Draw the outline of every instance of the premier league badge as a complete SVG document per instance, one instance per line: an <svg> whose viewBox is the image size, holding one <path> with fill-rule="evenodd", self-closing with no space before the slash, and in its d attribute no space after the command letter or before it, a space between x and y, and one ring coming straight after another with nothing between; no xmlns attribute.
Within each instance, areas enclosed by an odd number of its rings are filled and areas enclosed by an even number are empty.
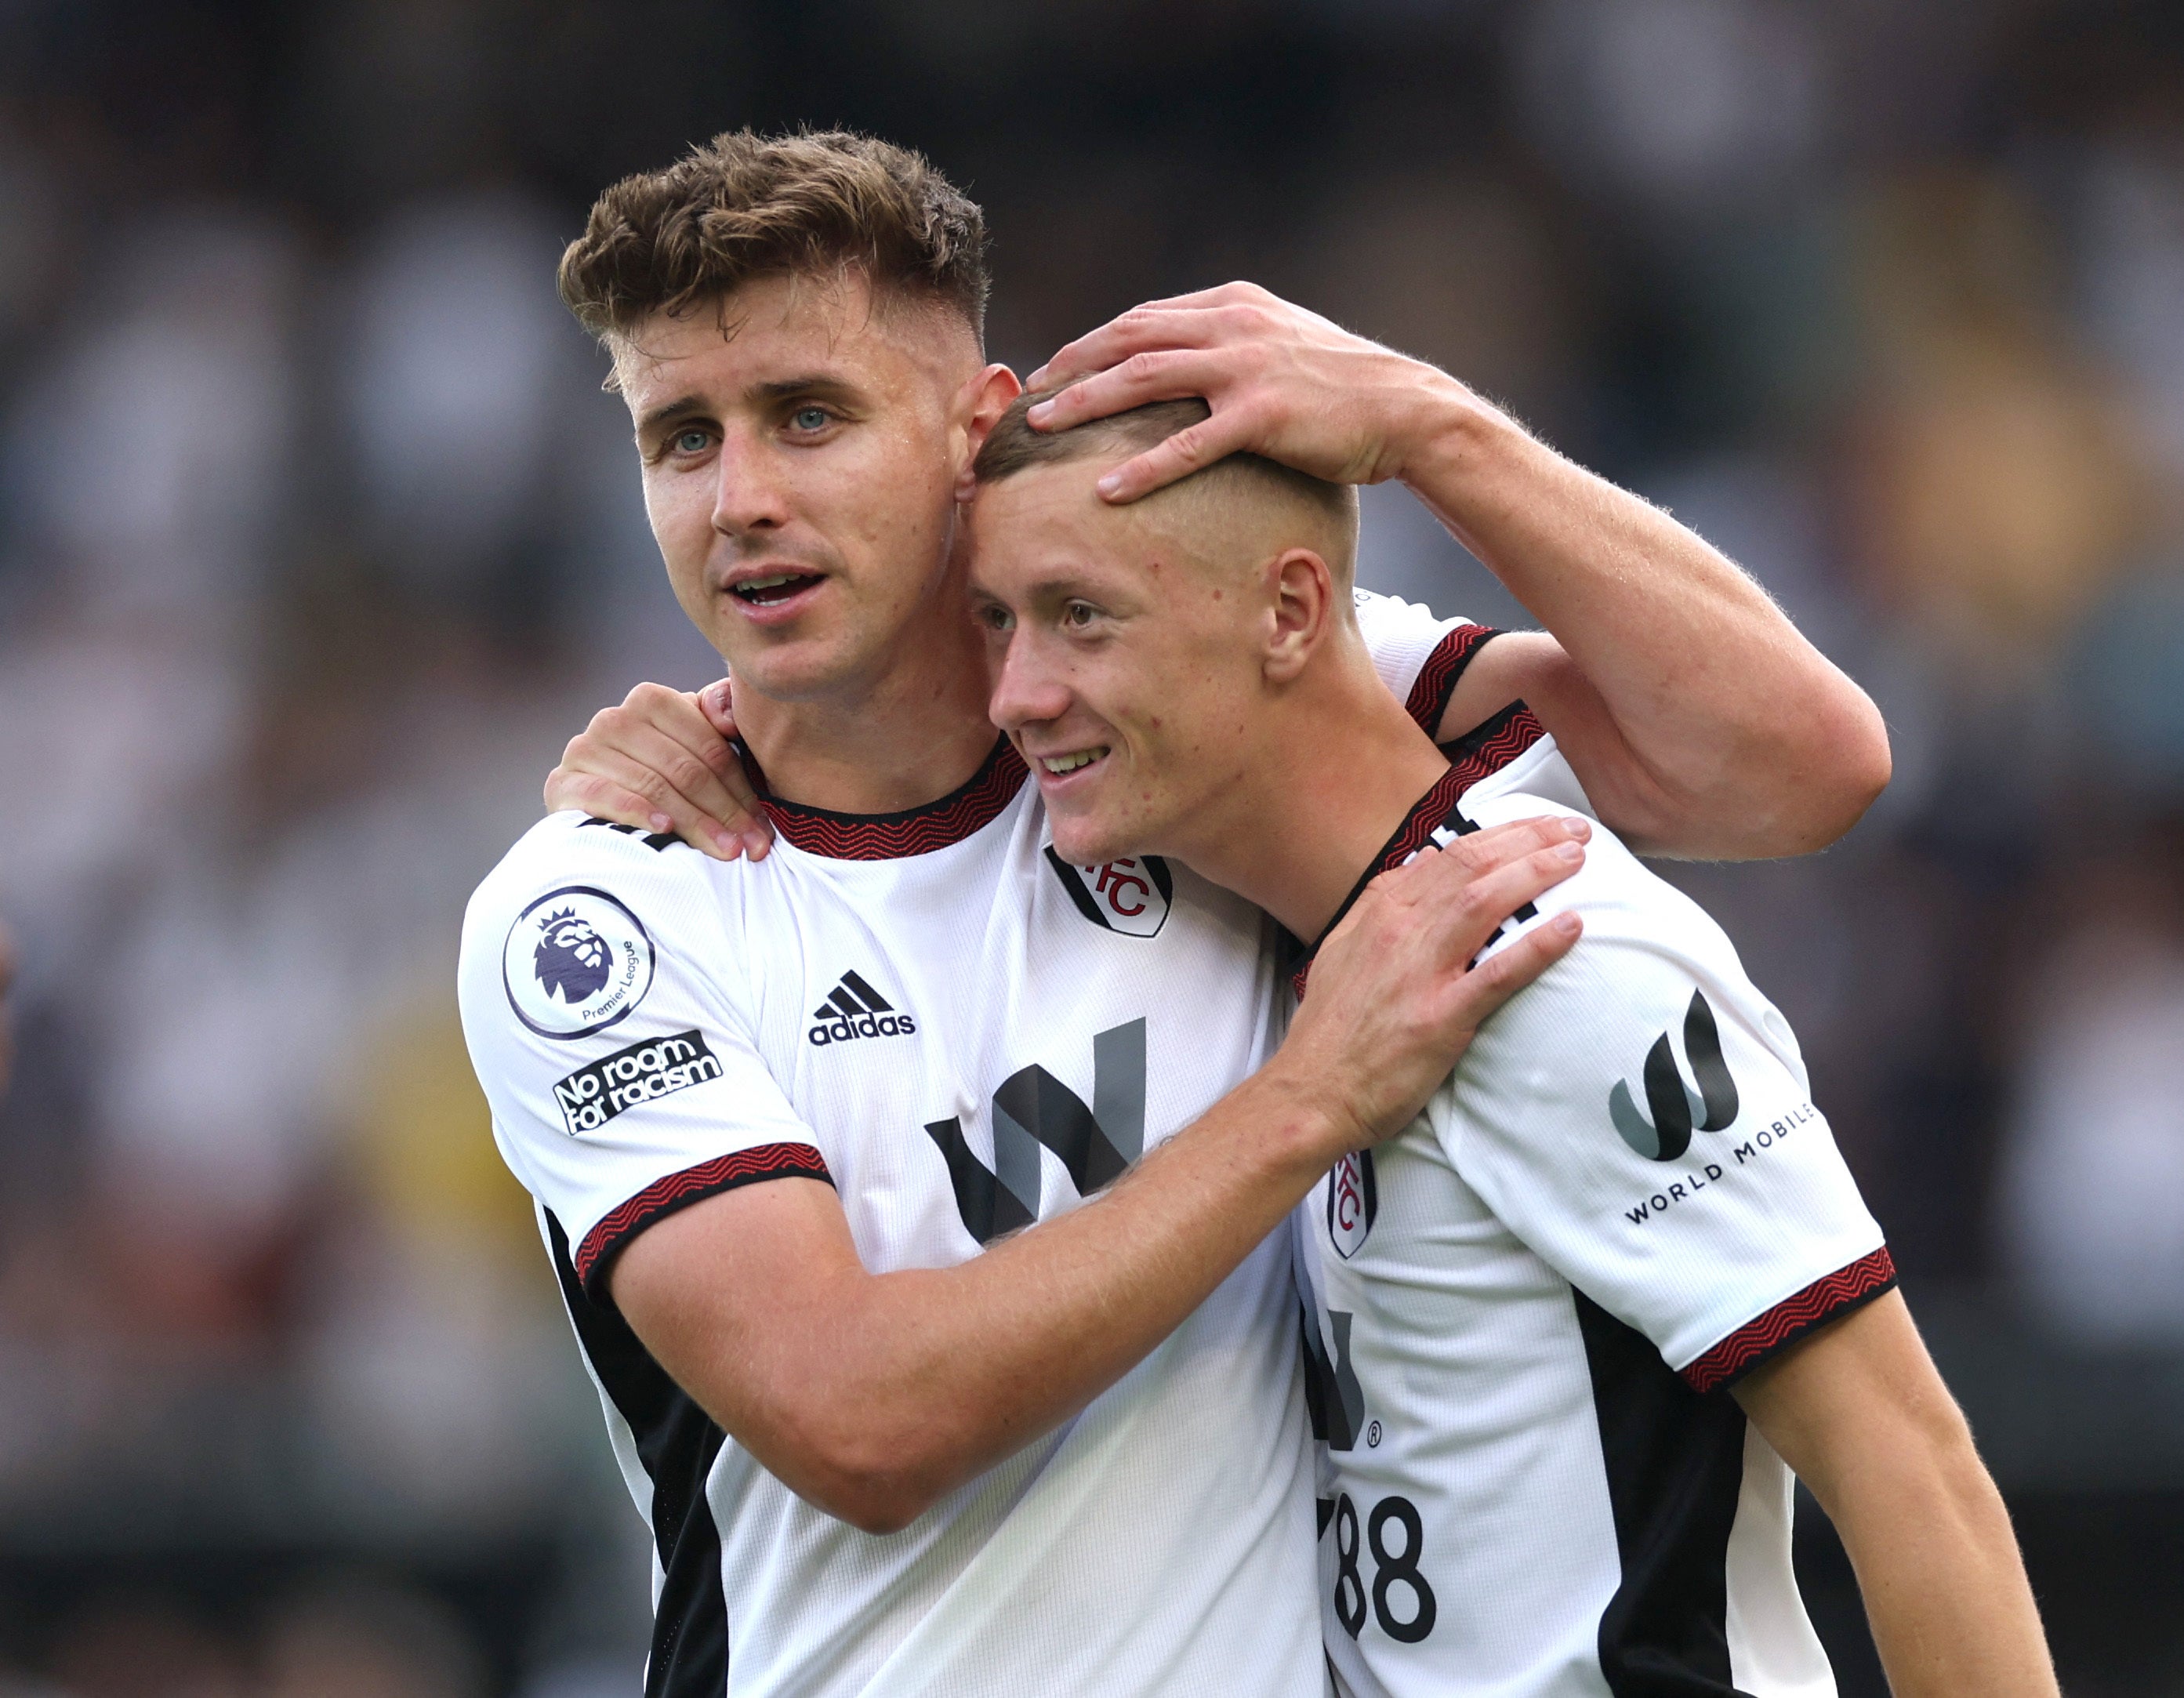
<svg viewBox="0 0 2184 1698"><path fill-rule="evenodd" d="M1372 1155L1370 1150L1344 1155L1330 1172L1327 1197L1327 1223L1329 1238L1336 1251L1347 1261L1363 1245L1377 1216L1377 1189Z"/></svg>
<svg viewBox="0 0 2184 1698"><path fill-rule="evenodd" d="M567 887L540 898L527 907L510 928L504 948L504 983L511 1006L527 1027L544 1037L558 1039L577 1038L611 1027L631 1013L649 990L654 971L654 948L644 926L627 907L606 892L590 887Z"/></svg>

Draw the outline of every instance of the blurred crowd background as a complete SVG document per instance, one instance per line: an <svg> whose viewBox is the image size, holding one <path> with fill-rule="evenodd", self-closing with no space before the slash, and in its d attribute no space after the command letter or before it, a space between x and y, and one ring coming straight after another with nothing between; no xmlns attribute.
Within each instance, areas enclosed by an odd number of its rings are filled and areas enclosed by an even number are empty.
<svg viewBox="0 0 2184 1698"><path fill-rule="evenodd" d="M554 260L603 184L733 125L850 123L925 148L986 205L995 234L994 355L1024 366L1135 299L1245 276L1450 368L1581 459L1668 505L1751 569L1888 714L1897 777L1845 843L1800 863L1672 871L1719 913L1803 1038L1817 1087L2013 1506L2074 1693L2184 1694L2184 8L2092 0L1067 0L998 8L961 0L0 0L0 920L13 936L13 1077L0 1111L0 1694L20 1698L593 1698L638 1691L648 1566L521 1194L493 1155L451 995L458 915L471 886L537 813L542 776L591 711L647 676L694 688L716 665L673 606L644 525L624 415L552 290ZM1399 489L1368 496L1365 581L1496 623L1525 616ZM1881 1691L1839 1550L1812 1513L1801 1554L1848 1695Z"/></svg>

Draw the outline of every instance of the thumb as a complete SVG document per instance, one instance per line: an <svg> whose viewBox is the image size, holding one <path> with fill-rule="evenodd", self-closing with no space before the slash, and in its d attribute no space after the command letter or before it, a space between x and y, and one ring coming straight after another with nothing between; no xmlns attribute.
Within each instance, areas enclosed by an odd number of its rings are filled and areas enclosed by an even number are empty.
<svg viewBox="0 0 2184 1698"><path fill-rule="evenodd" d="M699 704L708 721L724 737L733 737L736 730L730 679L725 677L705 687L699 694Z"/></svg>

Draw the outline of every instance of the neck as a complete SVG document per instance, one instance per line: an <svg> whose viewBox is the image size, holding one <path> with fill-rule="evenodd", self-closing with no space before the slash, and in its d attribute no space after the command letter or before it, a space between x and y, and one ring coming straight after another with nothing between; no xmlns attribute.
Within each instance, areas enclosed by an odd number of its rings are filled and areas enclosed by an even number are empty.
<svg viewBox="0 0 2184 1698"><path fill-rule="evenodd" d="M1254 723L1254 740L1259 743L1239 783L1192 821L1189 842L1174 851L1192 870L1248 898L1306 943L1318 939L1358 881L1418 801L1447 771L1447 760L1379 682L1360 644L1356 651L1317 656L1306 676L1268 704Z"/></svg>
<svg viewBox="0 0 2184 1698"><path fill-rule="evenodd" d="M787 700L766 696L738 678L732 698L739 734L754 754L773 793L793 802L850 814L894 813L935 801L968 782L991 751L998 733L986 715L985 658L977 629L958 604L938 616L916 620L898 637L884 663L872 674L823 695Z"/></svg>

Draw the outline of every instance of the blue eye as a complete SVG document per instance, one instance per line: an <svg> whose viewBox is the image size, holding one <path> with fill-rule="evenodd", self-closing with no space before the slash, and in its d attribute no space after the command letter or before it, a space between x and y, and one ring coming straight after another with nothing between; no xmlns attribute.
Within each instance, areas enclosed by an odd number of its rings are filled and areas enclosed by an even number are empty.
<svg viewBox="0 0 2184 1698"><path fill-rule="evenodd" d="M702 430L693 428L678 432L672 442L676 452L685 454L696 454L703 452L709 444L710 439L708 433Z"/></svg>
<svg viewBox="0 0 2184 1698"><path fill-rule="evenodd" d="M825 409L813 404L798 408L791 416L791 424L796 430L805 431L816 431L824 428L831 420L831 416Z"/></svg>

